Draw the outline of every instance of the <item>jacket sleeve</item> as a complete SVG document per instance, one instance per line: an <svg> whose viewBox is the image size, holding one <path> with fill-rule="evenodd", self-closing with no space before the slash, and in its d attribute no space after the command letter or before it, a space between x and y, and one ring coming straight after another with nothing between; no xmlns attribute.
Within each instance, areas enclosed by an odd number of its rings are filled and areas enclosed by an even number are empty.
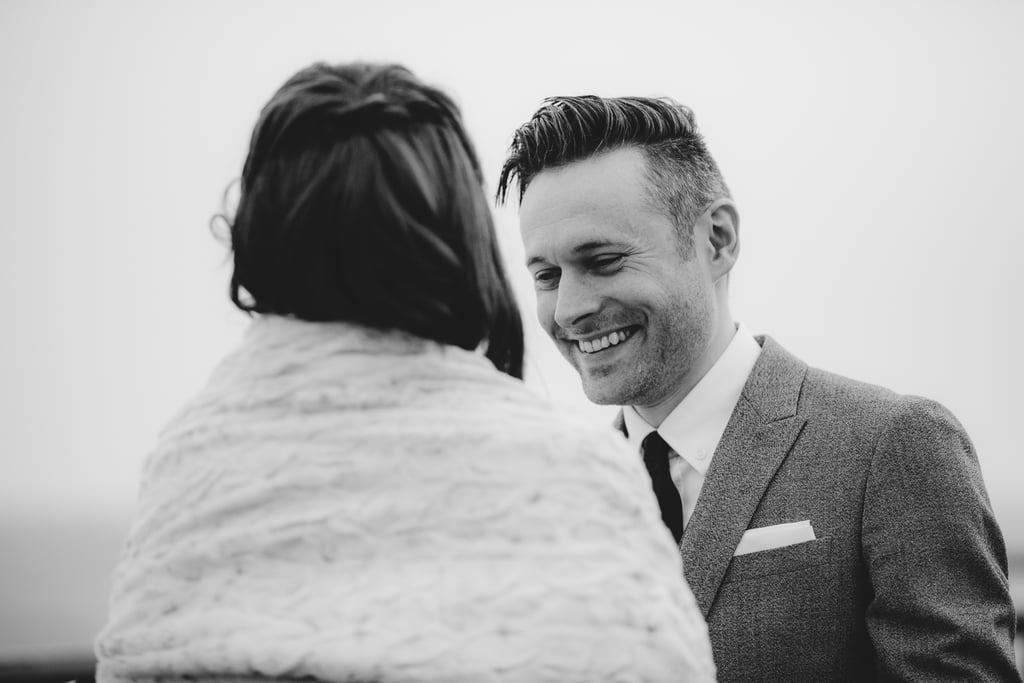
<svg viewBox="0 0 1024 683"><path fill-rule="evenodd" d="M873 593L866 612L867 629L877 654L879 680L980 681L1020 681L1013 646L1015 611L1009 592L1005 546L986 492L975 452L960 422L940 404L916 397L902 397L879 430L866 485L862 524L862 546Z"/></svg>

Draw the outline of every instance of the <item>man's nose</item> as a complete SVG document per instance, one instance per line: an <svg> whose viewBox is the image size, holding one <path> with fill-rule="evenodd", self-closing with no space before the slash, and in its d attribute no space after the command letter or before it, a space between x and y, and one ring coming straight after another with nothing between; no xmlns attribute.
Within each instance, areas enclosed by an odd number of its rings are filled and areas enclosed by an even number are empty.
<svg viewBox="0 0 1024 683"><path fill-rule="evenodd" d="M597 312L600 307L600 294L580 278L567 277L563 274L558 286L554 316L554 320L562 328L572 328L578 326L589 316Z"/></svg>

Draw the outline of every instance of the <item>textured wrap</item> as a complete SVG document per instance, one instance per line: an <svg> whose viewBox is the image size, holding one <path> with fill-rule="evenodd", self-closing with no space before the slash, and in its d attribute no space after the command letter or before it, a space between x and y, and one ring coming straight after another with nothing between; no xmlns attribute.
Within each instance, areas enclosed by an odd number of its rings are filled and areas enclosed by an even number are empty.
<svg viewBox="0 0 1024 683"><path fill-rule="evenodd" d="M170 423L144 466L137 516L114 576L108 623L97 639L98 681L298 679L371 682L674 682L715 680L706 626L681 575L681 560L661 519L643 464L611 428L604 432L552 408L518 381L498 373L483 355L403 335L344 324L315 324L268 316L256 319L237 350L219 365L205 389Z"/></svg>

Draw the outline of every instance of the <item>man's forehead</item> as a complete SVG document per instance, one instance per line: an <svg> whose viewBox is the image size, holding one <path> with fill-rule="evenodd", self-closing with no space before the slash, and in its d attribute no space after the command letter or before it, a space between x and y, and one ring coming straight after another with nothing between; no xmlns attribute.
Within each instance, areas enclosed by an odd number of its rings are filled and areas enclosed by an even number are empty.
<svg viewBox="0 0 1024 683"><path fill-rule="evenodd" d="M655 212L642 185L632 182L617 171L591 173L584 167L579 174L568 168L555 170L549 174L540 176L528 188L520 209L520 228L528 262L538 257L567 258L607 246L629 246L643 241L643 227L655 217Z"/></svg>
<svg viewBox="0 0 1024 683"><path fill-rule="evenodd" d="M646 157L637 147L623 147L563 165L542 170L531 180L523 196L519 211L528 211L535 205L547 206L554 200L574 200L581 204L601 203L618 195L645 195L647 190Z"/></svg>
<svg viewBox="0 0 1024 683"><path fill-rule="evenodd" d="M606 223L621 224L637 213L648 213L656 208L651 201L650 184L646 169L646 160L642 152L629 146L566 165L542 171L528 185L519 208L521 226L525 231L534 227L552 224L567 220L583 220L597 224Z"/></svg>

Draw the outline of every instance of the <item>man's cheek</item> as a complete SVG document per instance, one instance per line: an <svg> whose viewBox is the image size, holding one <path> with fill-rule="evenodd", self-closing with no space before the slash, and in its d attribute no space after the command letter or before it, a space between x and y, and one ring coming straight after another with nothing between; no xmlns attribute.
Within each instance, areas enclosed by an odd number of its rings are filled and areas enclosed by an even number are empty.
<svg viewBox="0 0 1024 683"><path fill-rule="evenodd" d="M549 334L553 335L556 327L554 320L554 306L550 296L546 296L544 292L536 292L536 312L537 318L540 324Z"/></svg>

